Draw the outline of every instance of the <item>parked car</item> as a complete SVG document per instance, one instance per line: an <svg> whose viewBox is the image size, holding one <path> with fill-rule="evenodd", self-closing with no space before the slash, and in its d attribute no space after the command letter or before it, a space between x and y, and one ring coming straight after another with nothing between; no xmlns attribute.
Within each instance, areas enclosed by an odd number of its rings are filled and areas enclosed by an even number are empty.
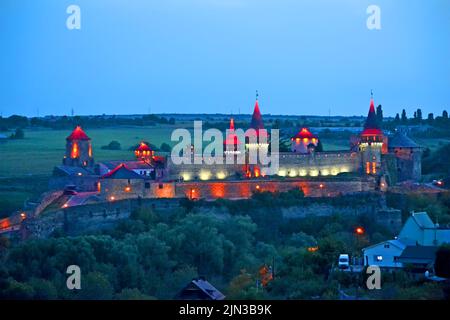
<svg viewBox="0 0 450 320"><path fill-rule="evenodd" d="M349 255L347 254L341 254L339 255L338 264L338 268L344 270L349 268L350 264Z"/></svg>

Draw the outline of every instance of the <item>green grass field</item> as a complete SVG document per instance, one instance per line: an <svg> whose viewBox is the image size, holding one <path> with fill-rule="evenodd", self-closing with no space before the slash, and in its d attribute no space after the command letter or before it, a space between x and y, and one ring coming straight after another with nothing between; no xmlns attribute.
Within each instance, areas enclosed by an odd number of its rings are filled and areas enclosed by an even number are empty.
<svg viewBox="0 0 450 320"><path fill-rule="evenodd" d="M48 180L55 165L61 164L65 149L66 137L70 134L70 130L59 130L35 129L33 130L25 130L25 139L19 140L9 140L5 143L0 143L0 218L8 215L14 211L22 208L25 200L34 199L47 190ZM134 153L129 148L144 140L159 147L163 142L170 143L170 135L175 126L164 126L140 127L125 127L94 129L85 129L92 140L94 157L96 161L121 159L130 160L134 158ZM112 139L120 142L122 150L102 150L101 147L108 144Z"/></svg>
<svg viewBox="0 0 450 320"><path fill-rule="evenodd" d="M8 140L6 143L0 144L0 153L1 157L0 168L0 178L11 177L18 177L40 175L50 175L54 166L60 164L65 151L65 138L70 134L69 130L43 130L25 130L25 139L21 140ZM134 157L134 153L128 149L143 140L147 141L159 147L162 142L170 143L170 136L174 127L168 126L156 126L152 127L126 127L93 129L85 130L92 140L93 152L96 161L121 159L128 160ZM122 150L102 150L101 147L108 144L111 140L116 140L120 142Z"/></svg>

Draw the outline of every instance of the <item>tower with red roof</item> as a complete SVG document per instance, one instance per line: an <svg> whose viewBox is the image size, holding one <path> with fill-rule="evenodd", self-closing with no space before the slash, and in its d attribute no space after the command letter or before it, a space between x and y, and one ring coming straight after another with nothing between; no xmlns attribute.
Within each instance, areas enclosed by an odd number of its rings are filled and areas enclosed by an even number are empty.
<svg viewBox="0 0 450 320"><path fill-rule="evenodd" d="M261 154L260 151L267 153L269 149L269 143L268 141L269 137L267 132L264 128L261 112L260 111L258 98L259 96L258 91L256 91L256 99L251 121L249 131L246 132L245 144L246 150L246 161L247 165L244 166L244 172L245 176L249 178L254 177L259 177L263 175L260 166L256 164L249 164L249 159L252 158L252 153L259 158Z"/></svg>
<svg viewBox="0 0 450 320"><path fill-rule="evenodd" d="M152 162L154 156L154 152L145 142L141 142L135 151L135 155L138 160L141 160L147 162Z"/></svg>
<svg viewBox="0 0 450 320"><path fill-rule="evenodd" d="M63 165L70 166L87 167L91 167L94 165L94 161L90 139L80 126L77 126L72 132L66 139L66 151L63 160Z"/></svg>
<svg viewBox="0 0 450 320"><path fill-rule="evenodd" d="M223 149L225 154L232 154L236 155L241 153L240 151L242 143L239 139L238 136L235 131L234 119L232 117L230 120L230 126L225 139Z"/></svg>
<svg viewBox="0 0 450 320"><path fill-rule="evenodd" d="M317 146L319 142L319 140L318 136L312 133L308 128L304 127L296 134L296 135L291 138L291 151L294 152L303 154L307 154L312 152Z"/></svg>
<svg viewBox="0 0 450 320"><path fill-rule="evenodd" d="M362 164L363 170L366 174L375 175L379 173L381 165L381 155L387 148L387 140L384 135L377 120L374 104L373 94L372 92L368 115L365 122L363 131L360 134L359 150L361 153Z"/></svg>
<svg viewBox="0 0 450 320"><path fill-rule="evenodd" d="M258 95L259 97L258 90L256 93L256 99L249 130L252 129L255 131L255 135L246 135L246 145L247 149L256 148L256 149L261 148L268 148L268 136L267 132L264 128L262 117L259 106Z"/></svg>

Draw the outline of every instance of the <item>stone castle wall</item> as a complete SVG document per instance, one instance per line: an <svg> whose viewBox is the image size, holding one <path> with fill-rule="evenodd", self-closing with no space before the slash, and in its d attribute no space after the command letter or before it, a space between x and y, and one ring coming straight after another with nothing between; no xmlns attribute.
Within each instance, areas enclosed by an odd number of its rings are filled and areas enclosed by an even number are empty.
<svg viewBox="0 0 450 320"><path fill-rule="evenodd" d="M278 176L302 177L329 176L336 175L340 173L357 172L361 172L361 159L359 153L348 151L336 151L334 152L321 152L309 154L303 154L287 152L279 153L279 165ZM190 164L174 165L169 158L168 165L171 179L189 181L204 181L217 179L236 178L243 175L243 164L219 164L215 165L197 164Z"/></svg>
<svg viewBox="0 0 450 320"><path fill-rule="evenodd" d="M330 179L321 179L312 181L306 179L296 178L298 179L274 180L254 180L232 181L219 181L209 182L205 181L199 182L183 182L175 183L175 193L177 197L213 199L223 198L234 199L250 198L253 193L266 191L273 192L284 192L301 188L307 197L333 196L374 190L376 186L375 179L371 178L363 179L348 179L340 181L330 181Z"/></svg>
<svg viewBox="0 0 450 320"><path fill-rule="evenodd" d="M133 210L140 207L146 207L158 210L167 210L179 207L179 199L128 199L129 200L103 202L96 204L91 204L71 207L50 212L46 212L35 219L27 219L22 223L23 234L27 237L44 238L48 237L56 230L62 230L68 235L75 235L110 228L116 225L119 221L128 219Z"/></svg>
<svg viewBox="0 0 450 320"><path fill-rule="evenodd" d="M163 214L168 211L179 208L179 199L127 199L129 200L116 201L72 207L51 212L47 212L35 219L26 219L22 225L23 233L26 237L39 238L44 238L48 237L56 230L62 230L68 235L73 236L110 228L116 226L118 222L123 221L129 218L132 211L140 207L145 207L154 209L159 211ZM299 206L284 207L279 209L285 219L300 219L313 216L330 216L336 214L347 216L356 216L364 214L375 217L373 221L384 225L388 228L395 234L401 226L401 210L386 209L375 199L368 198L368 202L363 205L337 207L330 204L323 204L312 203ZM202 206L195 209L195 212L201 212L212 214L227 215L229 213L227 208L212 208L209 206Z"/></svg>

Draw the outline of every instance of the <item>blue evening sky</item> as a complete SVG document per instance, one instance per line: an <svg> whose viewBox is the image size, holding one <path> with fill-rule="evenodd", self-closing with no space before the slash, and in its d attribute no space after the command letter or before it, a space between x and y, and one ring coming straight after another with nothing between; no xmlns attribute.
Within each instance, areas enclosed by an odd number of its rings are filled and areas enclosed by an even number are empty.
<svg viewBox="0 0 450 320"><path fill-rule="evenodd" d="M425 116L428 112L441 113L444 108L450 108L450 0L444 0L147 0L0 0L0 112L4 117L13 114L29 115L69 115L72 107L76 114L185 113L252 113L255 91L259 89L261 113L304 115L366 115L369 106L370 90L374 90L375 104L382 104L386 115L394 115L405 107L409 115L420 106ZM67 8L71 3L81 7L81 30L66 29ZM381 7L381 30L368 30L366 9L371 3Z"/></svg>

